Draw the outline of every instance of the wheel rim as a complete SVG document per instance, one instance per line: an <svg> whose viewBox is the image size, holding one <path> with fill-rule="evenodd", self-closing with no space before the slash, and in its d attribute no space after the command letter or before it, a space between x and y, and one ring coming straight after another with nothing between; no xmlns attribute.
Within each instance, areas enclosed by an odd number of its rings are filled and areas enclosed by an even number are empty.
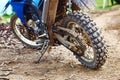
<svg viewBox="0 0 120 80"><path fill-rule="evenodd" d="M28 34L29 36L28 31L25 27L24 24L23 26L19 18L17 17L16 17L13 22L13 28L15 33L19 39L28 45L35 47L37 47L41 46L41 43L36 43L41 40L37 38L32 40L30 38L29 40ZM37 36L36 35L36 37L37 37Z"/></svg>
<svg viewBox="0 0 120 80"><path fill-rule="evenodd" d="M67 26L67 28L71 29L75 34L78 34L78 38L76 41L76 38L73 36L66 36L68 37L65 36L68 41L75 44L74 45L78 44L77 45L79 44L79 42L78 40L82 40L81 41L85 49L83 54L80 58L85 61L88 62L93 62L95 58L95 56L94 52L95 52L93 48L93 46L89 37L82 27L74 22L69 22ZM79 50L74 53L79 56L81 56L79 54L83 51L81 50ZM78 45L80 46L82 45Z"/></svg>

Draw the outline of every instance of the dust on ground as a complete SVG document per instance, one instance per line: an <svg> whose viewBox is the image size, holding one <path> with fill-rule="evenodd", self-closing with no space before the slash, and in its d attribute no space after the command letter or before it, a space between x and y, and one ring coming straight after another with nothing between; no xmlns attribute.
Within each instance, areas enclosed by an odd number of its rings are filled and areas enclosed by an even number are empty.
<svg viewBox="0 0 120 80"><path fill-rule="evenodd" d="M17 39L13 40L14 45L8 44L3 41L4 39L2 40L0 49L0 80L120 80L120 10L118 9L115 10L107 11L92 13L91 16L97 24L103 35L107 45L108 51L108 55L107 62L98 70L93 70L83 67L76 59L69 50L62 46L54 46L49 53L45 53L40 62L40 63L37 64L33 63L39 51L38 50L29 48L22 44ZM7 44L7 48L6 46Z"/></svg>

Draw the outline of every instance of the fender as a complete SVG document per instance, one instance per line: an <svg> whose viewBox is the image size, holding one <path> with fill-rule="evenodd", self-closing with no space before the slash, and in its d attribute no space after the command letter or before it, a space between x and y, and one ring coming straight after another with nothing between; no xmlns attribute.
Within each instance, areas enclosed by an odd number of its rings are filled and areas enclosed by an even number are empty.
<svg viewBox="0 0 120 80"><path fill-rule="evenodd" d="M22 23L25 23L24 14L24 8L25 0L21 1L10 0L6 3L5 8L3 11L3 12L7 9L9 5L11 5L13 10L15 13L20 19Z"/></svg>
<svg viewBox="0 0 120 80"><path fill-rule="evenodd" d="M24 2L11 2L11 7L12 5L13 10L20 19L23 24L25 23L24 12Z"/></svg>
<svg viewBox="0 0 120 80"><path fill-rule="evenodd" d="M25 21L24 15L26 15L24 14L24 7L26 4L29 4L29 5L32 4L33 5L34 4L37 7L40 1L42 0L33 0L33 2L32 2L32 0L20 0L18 1L18 0L10 0L6 3L4 11L8 8L9 5L11 5L12 6L12 8L15 13L20 19L22 23L25 24L27 22ZM38 1L39 1L39 2ZM32 3L33 3L33 4Z"/></svg>

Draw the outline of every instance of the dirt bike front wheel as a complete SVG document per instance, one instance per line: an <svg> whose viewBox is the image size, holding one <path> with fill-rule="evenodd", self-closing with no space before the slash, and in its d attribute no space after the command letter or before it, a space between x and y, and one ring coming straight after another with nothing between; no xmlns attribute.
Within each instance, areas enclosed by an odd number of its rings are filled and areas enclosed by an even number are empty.
<svg viewBox="0 0 120 80"><path fill-rule="evenodd" d="M43 40L37 36L35 35L34 34L31 30L31 32L22 24L20 20L17 16L18 15L13 15L11 19L10 25L14 34L15 34L20 41L31 47L39 47L43 45L42 42L43 44L45 40ZM35 28L36 25L32 19L30 20L26 23L30 26L32 26L32 28Z"/></svg>
<svg viewBox="0 0 120 80"><path fill-rule="evenodd" d="M89 68L96 69L100 68L105 62L107 57L106 54L107 50L106 49L105 44L103 40L103 38L100 33L97 27L96 28L96 24L92 21L94 20L92 20L82 12L75 12L68 14L68 16L63 20L62 25L64 25L65 30L61 29L63 30L64 36L62 33L63 40L67 40L65 41L67 42L71 45L72 43L72 48L69 50L73 51L74 54L79 61L85 66ZM65 47L69 48L68 46ZM64 46L64 43L63 44Z"/></svg>

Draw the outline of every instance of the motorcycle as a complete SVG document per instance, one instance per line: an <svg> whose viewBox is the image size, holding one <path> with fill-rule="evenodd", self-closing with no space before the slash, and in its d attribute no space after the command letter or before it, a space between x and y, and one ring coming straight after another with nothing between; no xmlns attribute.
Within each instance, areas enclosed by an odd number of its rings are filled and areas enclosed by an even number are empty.
<svg viewBox="0 0 120 80"><path fill-rule="evenodd" d="M90 17L86 15L83 10L89 10L94 8L95 7L95 3L94 0L9 0L5 6L5 10L4 11L8 8L9 5L11 5L15 14L11 17L10 24L11 27L14 33L20 41L21 41L27 45L31 46L32 47L39 48L40 50L40 52L36 61L37 62L39 62L44 53L46 52L49 46L58 45L62 45L64 46L71 51L72 51L78 60L78 61L82 63L82 65L92 69L97 69L101 67L106 61L107 56L106 55L107 52L103 38L100 33L99 30L94 22L90 18Z"/></svg>

